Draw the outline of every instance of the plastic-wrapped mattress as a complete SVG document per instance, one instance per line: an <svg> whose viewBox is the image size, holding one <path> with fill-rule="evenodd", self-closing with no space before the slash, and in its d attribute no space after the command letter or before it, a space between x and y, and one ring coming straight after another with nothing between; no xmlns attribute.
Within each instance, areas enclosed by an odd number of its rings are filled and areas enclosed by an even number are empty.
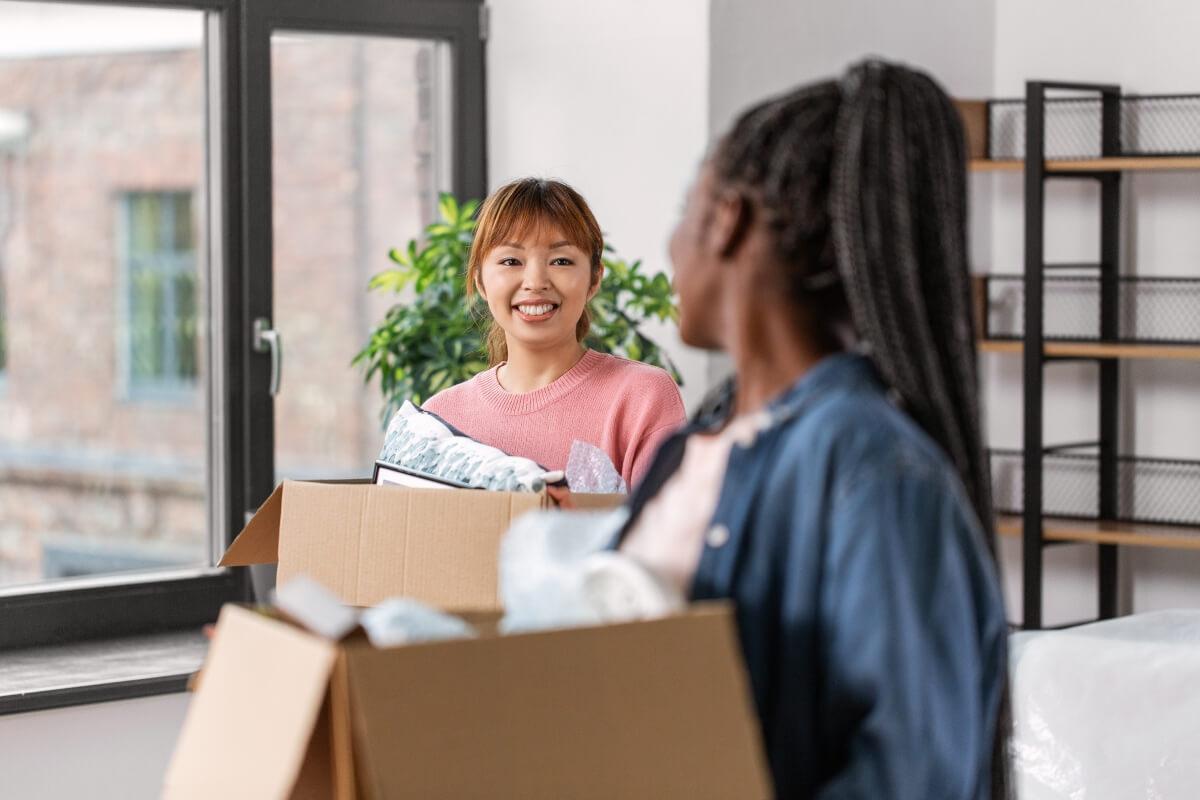
<svg viewBox="0 0 1200 800"><path fill-rule="evenodd" d="M1116 800L1200 797L1200 610L1172 610L1140 614L1061 631L1014 634L1009 641L1014 716L1013 757L1019 800Z"/></svg>

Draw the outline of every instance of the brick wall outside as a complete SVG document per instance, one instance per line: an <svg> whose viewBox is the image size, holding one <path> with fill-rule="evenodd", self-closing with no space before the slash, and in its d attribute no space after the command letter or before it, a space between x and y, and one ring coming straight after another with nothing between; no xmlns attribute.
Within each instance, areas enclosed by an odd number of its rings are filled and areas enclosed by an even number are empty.
<svg viewBox="0 0 1200 800"><path fill-rule="evenodd" d="M3 283L8 366L0 379L0 584L32 581L74 570L157 562L204 563L208 557L206 456L209 418L201 388L170 398L147 399L128 390L123 365L119 198L128 191L191 190L198 213L204 207L204 74L199 50L0 60L0 109L26 114L32 128L25 146L0 175L13 212L7 233L0 227L0 279ZM377 393L349 363L390 299L366 295L367 278L387 266L386 251L416 235L433 206L427 126L420 119L418 102L428 51L416 42L323 38L279 41L273 49L275 321L285 345L283 391L276 401L277 472L287 476L360 474L368 470L380 440Z"/></svg>

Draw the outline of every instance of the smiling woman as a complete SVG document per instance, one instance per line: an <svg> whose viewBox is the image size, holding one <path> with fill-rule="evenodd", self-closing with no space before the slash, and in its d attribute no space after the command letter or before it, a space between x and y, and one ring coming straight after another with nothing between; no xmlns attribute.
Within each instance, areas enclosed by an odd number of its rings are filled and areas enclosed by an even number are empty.
<svg viewBox="0 0 1200 800"><path fill-rule="evenodd" d="M431 398L424 406L475 438L513 454L530 458L550 469L564 469L574 440L602 448L630 487L642 474L659 443L685 419L684 406L672 377L662 369L589 350L582 344L590 325L586 304L601 287L603 239L598 223L582 196L562 182L529 178L511 182L490 196L481 209L468 263L467 295L479 294L486 301L493 321L488 337L490 369Z"/></svg>
<svg viewBox="0 0 1200 800"><path fill-rule="evenodd" d="M482 207L468 263L468 296L478 292L486 300L494 322L488 336L489 358L494 366L508 360L510 336L518 349L545 350L550 347L577 361L590 322L585 305L599 288L603 273L603 237L598 223L583 198L568 185L556 181L525 179L512 182L495 192Z"/></svg>

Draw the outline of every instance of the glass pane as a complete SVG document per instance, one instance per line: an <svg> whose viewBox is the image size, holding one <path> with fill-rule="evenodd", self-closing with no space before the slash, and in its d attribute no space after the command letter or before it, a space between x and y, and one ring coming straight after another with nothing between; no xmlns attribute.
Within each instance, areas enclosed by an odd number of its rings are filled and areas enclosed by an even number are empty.
<svg viewBox="0 0 1200 800"><path fill-rule="evenodd" d="M175 323L172 332L172 345L176 354L177 376L180 381L192 381L198 376L197 352L198 330L196 284L196 275L191 270L179 272L175 277Z"/></svg>
<svg viewBox="0 0 1200 800"><path fill-rule="evenodd" d="M196 377L196 312L194 292L197 242L192 241L191 194L178 192L137 192L126 194L129 283L131 390L143 394L145 390L183 392Z"/></svg>
<svg viewBox="0 0 1200 800"><path fill-rule="evenodd" d="M172 210L172 226L169 232L171 236L171 249L177 253L189 253L194 250L195 242L193 230L192 207L192 195L187 192L176 192L171 196Z"/></svg>
<svg viewBox="0 0 1200 800"><path fill-rule="evenodd" d="M449 182L441 167L446 151L434 131L446 131L441 122L445 45L420 40L281 32L272 38L273 187L274 207L274 322L282 337L284 353L280 393L274 401L277 478L346 477L368 475L382 441L381 402L378 385L364 385L361 371L350 362L367 341L368 332L396 297L366 290L370 276L389 267L388 251L417 236L435 211L438 190Z"/></svg>
<svg viewBox="0 0 1200 800"><path fill-rule="evenodd" d="M131 371L131 384L136 386L151 383L163 376L164 369L161 324L165 305L163 301L163 276L154 269L133 269L131 273L131 286L129 332Z"/></svg>
<svg viewBox="0 0 1200 800"><path fill-rule="evenodd" d="M153 253L159 250L163 230L162 205L158 196L151 193L135 193L129 196L128 204L129 208L128 221L129 230L128 237L130 254L136 256Z"/></svg>
<svg viewBox="0 0 1200 800"><path fill-rule="evenodd" d="M0 280L3 286L5 359L0 377L0 586L36 583L74 576L210 564L207 381L206 230L197 210L205 208L206 87L204 12L4 1L0 5Z"/></svg>

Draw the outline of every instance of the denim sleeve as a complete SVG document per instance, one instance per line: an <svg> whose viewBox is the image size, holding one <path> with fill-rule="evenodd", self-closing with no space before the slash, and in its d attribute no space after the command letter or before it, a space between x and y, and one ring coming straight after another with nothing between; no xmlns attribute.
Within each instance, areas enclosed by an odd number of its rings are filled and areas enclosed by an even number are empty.
<svg viewBox="0 0 1200 800"><path fill-rule="evenodd" d="M838 489L830 514L824 552L819 620L820 664L824 683L819 714L829 773L816 796L822 800L849 798L971 798L982 796L993 725L988 691L989 673L980 633L980 620L988 617L992 587L986 585L990 573L974 516L957 481L928 468L911 470L893 469L855 477Z"/></svg>

